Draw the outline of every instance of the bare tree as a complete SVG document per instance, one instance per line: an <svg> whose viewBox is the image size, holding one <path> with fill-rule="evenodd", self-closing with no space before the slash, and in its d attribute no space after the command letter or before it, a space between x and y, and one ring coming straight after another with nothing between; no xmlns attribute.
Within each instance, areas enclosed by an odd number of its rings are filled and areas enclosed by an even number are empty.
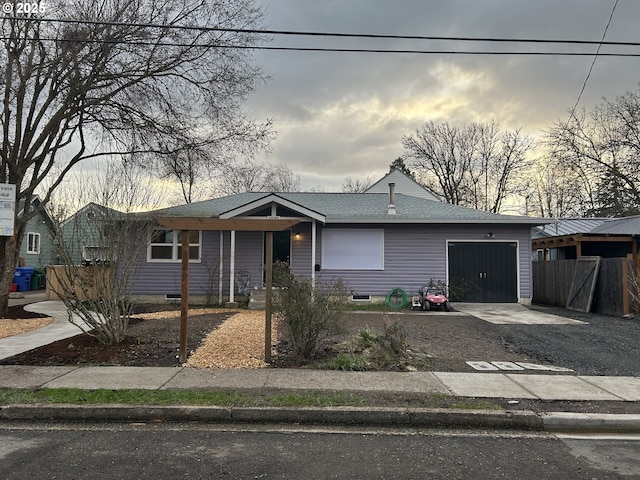
<svg viewBox="0 0 640 480"><path fill-rule="evenodd" d="M300 178L296 175L284 164L274 165L264 163L260 164L246 159L243 163L239 163L227 164L222 166L217 181L217 191L225 195L229 195L247 192L295 192L300 190Z"/></svg>
<svg viewBox="0 0 640 480"><path fill-rule="evenodd" d="M590 209L593 213L607 206L601 200L608 201L612 195L618 195L618 204L627 204L633 212L640 207L640 91L624 93L613 101L605 101L590 111L571 112L569 121L556 123L547 133L547 142L558 160L576 173L585 190L589 192Z"/></svg>
<svg viewBox="0 0 640 480"><path fill-rule="evenodd" d="M28 207L15 221L15 237L0 237L0 316L6 311L10 286L26 222L35 214L28 208L37 188L44 204L48 203L53 192L73 167L84 160L154 152L161 158L195 150L205 151L229 138L254 138L253 129L264 130L245 118L239 108L243 100L263 79L261 71L252 65L250 48L262 37L255 33L264 15L252 0L220 0L213 2L202 0L100 0L88 2L81 0L48 0L47 9L56 12L56 19L42 19L37 14L1 18L0 81L3 102L0 117L0 183L17 184L18 199ZM40 188L44 179L56 174L44 191Z"/></svg>
<svg viewBox="0 0 640 480"><path fill-rule="evenodd" d="M367 190L372 184L372 178L368 177L362 180L356 178L348 177L343 181L341 191L344 193L361 193Z"/></svg>
<svg viewBox="0 0 640 480"><path fill-rule="evenodd" d="M520 192L522 186L517 180L517 174L527 169L529 165L527 155L532 146L531 140L518 131L503 131L497 122L473 124L462 127L451 126L446 122L438 124L429 121L413 134L403 138L403 144L406 150L404 157L412 162L412 166L420 181L449 203L471 207L496 213L500 211L507 198Z"/></svg>
<svg viewBox="0 0 640 480"><path fill-rule="evenodd" d="M522 194L526 197L526 202L524 214L550 218L573 217L581 217L585 215L588 202L588 194L585 190L578 174L566 165L554 159L551 155L537 162L530 170L530 174L525 180L529 188Z"/></svg>
<svg viewBox="0 0 640 480"><path fill-rule="evenodd" d="M130 291L137 278L140 257L148 243L155 224L154 220L146 214L134 213L137 209L153 207L155 200L148 190L142 188L130 171L115 167L106 171L101 182L87 183L75 196L90 202L87 206L71 217L59 223L55 240L60 264L47 269L50 287L64 303L69 312L69 321L86 333L99 339L102 343L113 344L121 342L125 337L134 304Z"/></svg>

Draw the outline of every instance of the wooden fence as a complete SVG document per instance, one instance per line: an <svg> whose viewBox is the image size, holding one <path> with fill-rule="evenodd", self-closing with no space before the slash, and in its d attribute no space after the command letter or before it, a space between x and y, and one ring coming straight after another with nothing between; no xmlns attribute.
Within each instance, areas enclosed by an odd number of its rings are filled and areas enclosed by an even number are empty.
<svg viewBox="0 0 640 480"><path fill-rule="evenodd" d="M61 296L70 295L79 301L94 300L98 299L104 292L105 287L110 277L109 267L102 267L98 272L94 266L72 266L55 265L47 267L46 280L46 300L60 300Z"/></svg>
<svg viewBox="0 0 640 480"><path fill-rule="evenodd" d="M633 268L630 260L626 258L602 258L601 261L591 307L591 311L608 315L623 316L638 312L638 306L634 301L634 293L637 299L637 288L634 283ZM533 303L566 307L568 301L577 261L573 260L533 261Z"/></svg>

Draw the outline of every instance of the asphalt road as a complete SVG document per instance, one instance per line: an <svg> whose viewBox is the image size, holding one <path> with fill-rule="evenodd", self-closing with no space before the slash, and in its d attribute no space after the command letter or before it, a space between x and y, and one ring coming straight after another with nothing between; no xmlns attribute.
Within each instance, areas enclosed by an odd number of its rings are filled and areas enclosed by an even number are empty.
<svg viewBox="0 0 640 480"><path fill-rule="evenodd" d="M431 431L363 429L353 430L294 430L275 426L270 430L260 427L238 431L230 427L206 425L111 425L0 425L0 477L4 479L44 478L87 479L137 478L252 479L264 478L317 479L341 478L358 479L536 479L640 479L640 444L639 440L563 440L544 433L529 434L502 432Z"/></svg>
<svg viewBox="0 0 640 480"><path fill-rule="evenodd" d="M498 325L499 330L505 344L512 350L524 353L539 361L572 369L579 375L630 376L640 376L640 319L630 319L594 314L583 314L564 309L537 307L532 308L545 312L566 316L589 323L581 325Z"/></svg>

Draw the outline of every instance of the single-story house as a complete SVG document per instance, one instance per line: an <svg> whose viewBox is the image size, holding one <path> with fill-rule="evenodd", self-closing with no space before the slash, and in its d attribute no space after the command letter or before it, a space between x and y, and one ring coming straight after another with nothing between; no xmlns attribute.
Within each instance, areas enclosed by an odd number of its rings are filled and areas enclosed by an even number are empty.
<svg viewBox="0 0 640 480"><path fill-rule="evenodd" d="M149 212L165 225L172 225L170 220L191 219L191 225L197 225L197 219L216 220L227 226L254 221L261 225L271 220L289 220L291 227L274 233L273 261L279 260L288 262L293 272L320 282L342 277L357 300L380 300L397 286L404 289L408 296L417 294L419 288L432 280L456 287L458 301L481 302L516 302L529 303L532 295L531 264L531 228L544 222L530 217L500 215L452 205L414 194L412 181L389 182L384 193L304 193L250 192ZM190 260L189 271L189 298L211 296L233 301L237 295L249 295L253 290L262 288L265 259L265 227L250 231L233 231L226 227L218 231L188 227ZM138 297L178 299L181 291L181 231L160 226L154 233L138 264L137 278L132 293Z"/></svg>

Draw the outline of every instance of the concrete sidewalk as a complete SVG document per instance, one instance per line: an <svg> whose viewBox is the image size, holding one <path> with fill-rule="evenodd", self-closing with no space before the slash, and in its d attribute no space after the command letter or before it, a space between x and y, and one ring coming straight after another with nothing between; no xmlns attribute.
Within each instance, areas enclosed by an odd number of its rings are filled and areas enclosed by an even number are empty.
<svg viewBox="0 0 640 480"><path fill-rule="evenodd" d="M640 377L581 376L569 374L549 374L474 372L356 372L276 368L215 370L180 367L149 367L0 366L0 388L76 388L84 390L108 389L187 390L341 391L374 393L435 394L461 397L559 401L599 401L640 402ZM156 407L112 407L111 413L103 407L53 406L0 406L0 418L71 418L75 411L80 418L105 416L132 419L156 415L195 419L188 415L228 415L229 408L219 407L223 413L203 407L174 407L161 411ZM0 340L0 359L79 333L79 329L68 322L68 314L61 302L41 302L25 307L30 310L54 316L54 323L38 330ZM307 420L361 418L376 423L394 418L401 423L405 422L406 408L390 408L348 409L352 416L345 416L346 409L291 409L275 414L273 409L251 410L250 416L263 416L263 420L292 421L300 422L303 411ZM552 425L556 429L601 429L640 433L640 415L596 415L563 413L537 415L530 411L535 425ZM431 419L429 425L479 425L480 417L485 427L509 425L514 428L531 428L532 418L520 412L486 412L479 417L470 418L468 413L441 412L434 417L412 410L411 418Z"/></svg>
<svg viewBox="0 0 640 480"><path fill-rule="evenodd" d="M0 388L76 388L86 390L106 389L187 390L274 390L309 391L313 390L366 392L371 393L440 394L460 397L582 401L640 401L640 377L614 377L520 374L436 372L358 372L294 369L239 369L217 370L180 367L83 367L62 366L48 367L24 366L0 366Z"/></svg>
<svg viewBox="0 0 640 480"><path fill-rule="evenodd" d="M578 377L559 375L522 375L486 373L392 372L346 372L288 369L222 370L205 370L177 367L153 368L131 367L54 367L0 366L0 388L78 388L84 390L104 389L197 390L331 391L457 395L461 396L556 400L561 399L636 401L640 399L640 379L620 377ZM536 413L528 410L516 411L429 409L398 406L387 407L253 407L218 406L92 405L38 405L8 405L0 407L0 421L101 421L150 422L154 421L202 422L379 425L426 427L538 430L559 434L640 434L640 414L599 414L560 412Z"/></svg>

